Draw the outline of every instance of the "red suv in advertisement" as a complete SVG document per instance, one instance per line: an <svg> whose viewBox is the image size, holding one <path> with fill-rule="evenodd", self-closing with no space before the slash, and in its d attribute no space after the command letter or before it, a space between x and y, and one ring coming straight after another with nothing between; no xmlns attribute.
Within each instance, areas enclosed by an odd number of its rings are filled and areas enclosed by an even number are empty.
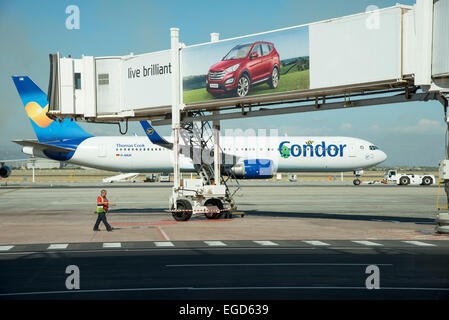
<svg viewBox="0 0 449 320"><path fill-rule="evenodd" d="M207 91L213 95L217 96L222 93L233 92L239 97L243 97L247 95L251 87L258 84L268 83L272 89L278 86L280 75L280 58L278 53L273 44L268 42L259 41L252 43L238 45L231 49L228 53L222 60L211 67L207 75Z"/></svg>

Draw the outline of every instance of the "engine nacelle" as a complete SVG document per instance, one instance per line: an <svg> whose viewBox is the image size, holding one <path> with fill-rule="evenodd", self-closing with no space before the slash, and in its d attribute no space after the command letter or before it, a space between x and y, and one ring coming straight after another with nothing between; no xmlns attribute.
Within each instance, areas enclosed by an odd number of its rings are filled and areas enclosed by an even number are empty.
<svg viewBox="0 0 449 320"><path fill-rule="evenodd" d="M0 177L3 178L7 178L9 177L11 173L11 169L9 167L2 165L0 168Z"/></svg>
<svg viewBox="0 0 449 320"><path fill-rule="evenodd" d="M25 146L22 148L22 152L25 154L32 156L34 156L34 148L30 146Z"/></svg>
<svg viewBox="0 0 449 320"><path fill-rule="evenodd" d="M272 178L276 171L272 160L266 159L249 159L242 162L238 163L231 168L230 169L233 174L239 179L265 179Z"/></svg>

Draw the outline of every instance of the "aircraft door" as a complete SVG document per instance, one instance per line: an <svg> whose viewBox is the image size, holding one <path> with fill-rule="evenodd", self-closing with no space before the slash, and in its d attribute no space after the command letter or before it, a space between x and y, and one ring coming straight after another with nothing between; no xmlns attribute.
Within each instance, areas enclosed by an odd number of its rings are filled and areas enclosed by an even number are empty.
<svg viewBox="0 0 449 320"><path fill-rule="evenodd" d="M100 144L98 147L98 157L106 157L106 145L104 144Z"/></svg>
<svg viewBox="0 0 449 320"><path fill-rule="evenodd" d="M348 156L351 157L356 157L356 145L354 144L349 144L348 147Z"/></svg>

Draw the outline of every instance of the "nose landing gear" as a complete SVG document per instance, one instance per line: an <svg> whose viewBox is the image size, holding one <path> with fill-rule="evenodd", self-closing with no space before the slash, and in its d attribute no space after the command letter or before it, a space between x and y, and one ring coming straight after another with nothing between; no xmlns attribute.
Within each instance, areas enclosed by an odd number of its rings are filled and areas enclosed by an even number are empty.
<svg viewBox="0 0 449 320"><path fill-rule="evenodd" d="M356 170L355 172L354 170L355 180L354 178L353 183L356 187L357 186L361 184L361 180L359 179L362 174L363 174L363 170Z"/></svg>

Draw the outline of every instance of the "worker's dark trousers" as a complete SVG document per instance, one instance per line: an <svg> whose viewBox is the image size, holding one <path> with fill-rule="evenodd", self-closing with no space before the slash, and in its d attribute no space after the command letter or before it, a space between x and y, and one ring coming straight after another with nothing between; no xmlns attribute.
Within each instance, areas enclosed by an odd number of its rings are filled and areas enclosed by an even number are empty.
<svg viewBox="0 0 449 320"><path fill-rule="evenodd" d="M100 212L102 213L98 213L98 217L95 224L94 229L94 230L98 230L100 222L104 222L103 223L108 231L112 230L112 228L108 223L106 217L106 213L104 212Z"/></svg>

